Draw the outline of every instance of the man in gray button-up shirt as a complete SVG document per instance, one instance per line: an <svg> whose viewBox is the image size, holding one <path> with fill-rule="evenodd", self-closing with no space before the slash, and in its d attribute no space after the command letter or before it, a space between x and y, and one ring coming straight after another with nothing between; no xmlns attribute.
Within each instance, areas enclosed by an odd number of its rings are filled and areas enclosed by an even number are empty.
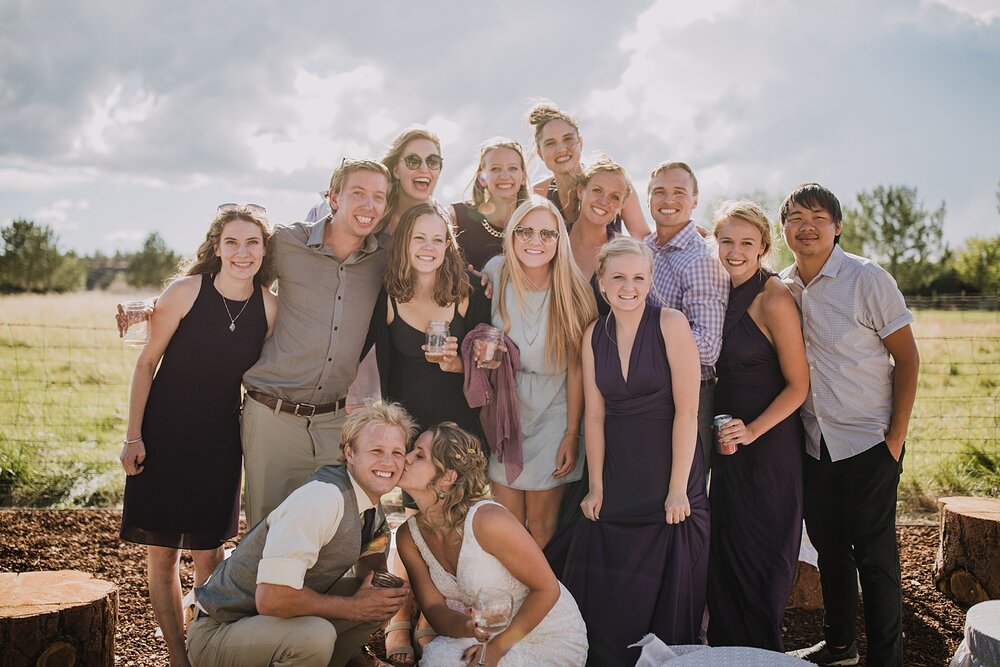
<svg viewBox="0 0 1000 667"><path fill-rule="evenodd" d="M278 282L278 316L272 337L265 342L259 361L243 375L247 393L241 424L246 474L245 492L247 520L251 526L263 518L320 466L341 463L340 433L345 417L344 400L357 369L385 266L385 254L373 233L384 212L388 186L388 171L375 161L348 159L335 171L331 183L331 198L338 204L335 214L314 223L299 223L275 227L268 249Z"/></svg>
<svg viewBox="0 0 1000 667"><path fill-rule="evenodd" d="M914 321L892 276L871 260L846 253L837 245L842 223L840 203L828 189L810 182L797 188L781 205L780 215L784 238L795 257L795 264L780 273L800 307L810 375L810 393L800 412L806 429L806 456L804 462L804 515L809 536L818 552L825 611L823 643L792 653L819 664L858 664L855 625L857 606L856 582L859 577L864 596L869 665L902 665L900 572L895 530L896 491L901 470L906 435L916 391L919 359L910 324Z"/></svg>

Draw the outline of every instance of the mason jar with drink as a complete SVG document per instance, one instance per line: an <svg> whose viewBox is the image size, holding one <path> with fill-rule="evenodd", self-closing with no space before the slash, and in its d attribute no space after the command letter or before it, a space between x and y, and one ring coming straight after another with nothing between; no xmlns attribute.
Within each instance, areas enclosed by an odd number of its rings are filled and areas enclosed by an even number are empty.
<svg viewBox="0 0 1000 667"><path fill-rule="evenodd" d="M502 344L503 338L503 331L495 327L489 327L483 334L481 338L482 342L482 351L477 361L477 367L484 369L495 369L500 366L504 349Z"/></svg>
<svg viewBox="0 0 1000 667"><path fill-rule="evenodd" d="M435 363L441 363L444 359L444 347L447 339L450 334L448 322L441 320L433 320L429 322L426 332L425 351L425 358L428 362Z"/></svg>

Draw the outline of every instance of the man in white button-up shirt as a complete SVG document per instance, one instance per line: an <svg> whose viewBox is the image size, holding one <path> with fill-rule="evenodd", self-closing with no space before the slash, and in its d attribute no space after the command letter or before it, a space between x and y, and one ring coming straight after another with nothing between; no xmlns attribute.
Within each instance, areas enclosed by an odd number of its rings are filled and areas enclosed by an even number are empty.
<svg viewBox="0 0 1000 667"><path fill-rule="evenodd" d="M901 587L895 527L896 496L906 436L916 390L919 360L910 324L914 321L892 276L871 260L846 253L837 245L842 223L841 206L832 192L816 183L801 185L781 204L780 215L784 238L795 257L795 264L780 273L800 307L810 375L810 393L801 410L806 436L804 515L809 536L818 552L825 610L824 627L825 641L793 654L821 665L853 665L860 661L855 641L856 577L860 578L864 601L869 665L902 665Z"/></svg>

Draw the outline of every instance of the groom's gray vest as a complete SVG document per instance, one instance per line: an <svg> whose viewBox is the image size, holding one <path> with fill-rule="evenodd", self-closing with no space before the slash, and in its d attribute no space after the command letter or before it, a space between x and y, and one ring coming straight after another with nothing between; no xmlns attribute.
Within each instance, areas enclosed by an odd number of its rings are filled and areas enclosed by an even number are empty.
<svg viewBox="0 0 1000 667"><path fill-rule="evenodd" d="M220 564L205 585L196 589L197 602L215 621L232 622L244 617L258 614L255 604L255 595L258 566L268 534L269 527L266 517L246 535L229 557ZM358 561L361 551L362 522L358 510L357 498L345 467L328 465L318 469L307 479L306 484L316 481L335 485L342 492L344 500L344 516L332 540L320 549L317 561L305 574L304 586L324 594ZM297 511L324 512L328 508L318 507L302 507ZM383 512L377 511L377 521L381 519Z"/></svg>

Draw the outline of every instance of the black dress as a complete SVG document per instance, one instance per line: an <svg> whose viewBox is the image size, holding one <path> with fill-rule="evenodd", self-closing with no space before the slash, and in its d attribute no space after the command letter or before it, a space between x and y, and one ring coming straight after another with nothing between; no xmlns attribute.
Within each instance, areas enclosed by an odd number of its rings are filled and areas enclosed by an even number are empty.
<svg viewBox="0 0 1000 667"><path fill-rule="evenodd" d="M483 266L493 257L503 253L503 228L494 228L479 211L463 202L452 204L456 214L457 241L467 262L472 265L478 271L482 271Z"/></svg>
<svg viewBox="0 0 1000 667"><path fill-rule="evenodd" d="M640 650L626 648L651 631L668 645L697 643L705 606L705 591L708 562L709 512L700 446L696 445L686 488L692 514L680 524L667 524L664 507L672 466L672 435L674 408L670 371L660 324L660 307L647 305L633 343L627 382L623 376L616 341L614 315L597 320L592 337L596 382L605 400L604 496L599 520L577 522L561 579L578 603L588 629L590 648L588 665L601 666L635 665Z"/></svg>
<svg viewBox="0 0 1000 667"><path fill-rule="evenodd" d="M126 541L157 546L200 550L217 548L238 532L242 453L239 422L242 374L258 360L267 328L261 289L256 286L248 302L225 300L233 316L246 306L245 311L236 319L234 332L220 293L214 287L213 276L203 275L199 295L171 338L153 380L143 418L142 431L146 453L143 472L126 478L122 523L120 537Z"/></svg>
<svg viewBox="0 0 1000 667"><path fill-rule="evenodd" d="M781 623L797 565L801 536L803 492L802 474L803 428L797 411L747 446L740 446L733 455L714 457L711 494L712 524L709 581L709 642L713 645L748 646L783 652ZM719 379L715 400L715 413L730 414L748 423L757 418L786 386L774 347L746 311L772 274L762 272L731 291L724 327L722 349L716 367Z"/></svg>
<svg viewBox="0 0 1000 667"><path fill-rule="evenodd" d="M425 342L425 333L407 324L398 313L396 299L388 299L393 309L393 322L386 326L387 293L382 289L373 316L372 326L375 332L376 352L382 395L388 399L400 403L416 421L420 431L444 421L453 421L485 443L485 439L477 410L469 407L464 394L464 374L441 371L439 364L427 362L421 347ZM465 316L460 315L456 303L449 326L450 335L456 336L460 348L464 336L478 324L490 321L490 302L483 294L478 277L470 276L473 288Z"/></svg>

